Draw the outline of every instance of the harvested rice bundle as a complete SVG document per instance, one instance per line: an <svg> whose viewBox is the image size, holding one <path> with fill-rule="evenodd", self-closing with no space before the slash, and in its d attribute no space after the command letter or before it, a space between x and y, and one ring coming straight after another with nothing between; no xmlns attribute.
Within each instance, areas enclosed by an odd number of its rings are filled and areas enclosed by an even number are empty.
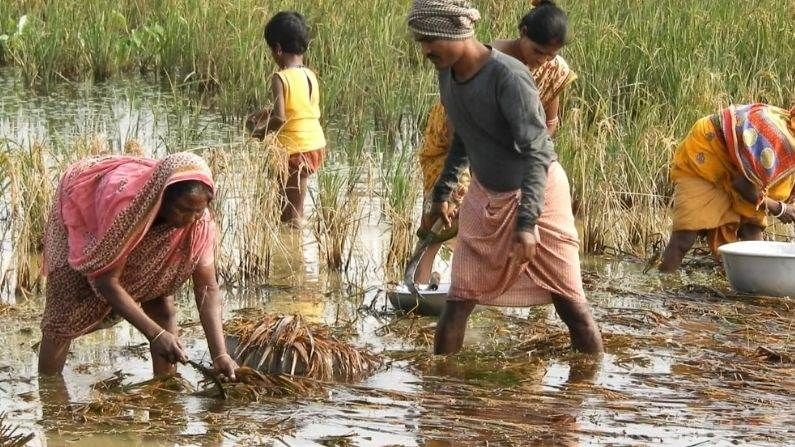
<svg viewBox="0 0 795 447"><path fill-rule="evenodd" d="M238 317L228 322L226 326L228 350L233 353L239 364L249 366L264 373L297 375L324 381L335 379L350 381L358 381L370 375L383 364L381 357L366 349L356 347L335 337L327 325L305 322L300 315L283 315L262 314L255 317Z"/></svg>
<svg viewBox="0 0 795 447"><path fill-rule="evenodd" d="M264 374L252 368L246 366L238 368L235 372L238 381L223 384L224 398L240 401L258 401L264 398L303 396L314 394L324 389L322 383L311 379L281 374ZM197 394L207 397L219 397L219 388L207 388ZM201 385L209 385L209 380L204 380Z"/></svg>

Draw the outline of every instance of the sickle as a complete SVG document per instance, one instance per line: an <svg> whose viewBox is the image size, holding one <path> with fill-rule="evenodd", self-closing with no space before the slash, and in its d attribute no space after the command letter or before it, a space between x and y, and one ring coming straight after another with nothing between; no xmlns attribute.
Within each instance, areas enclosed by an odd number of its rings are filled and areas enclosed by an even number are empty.
<svg viewBox="0 0 795 447"><path fill-rule="evenodd" d="M420 229L417 233L418 237L420 238L415 246L413 253L407 264L404 275L404 283L415 300L415 306L409 312L413 311L417 308L422 297L421 293L416 289L415 278L416 270L421 258L427 250L428 246L434 243L439 243L444 242L456 236L458 228L457 219L449 228L444 228L443 220L439 219L434 224L430 231Z"/></svg>

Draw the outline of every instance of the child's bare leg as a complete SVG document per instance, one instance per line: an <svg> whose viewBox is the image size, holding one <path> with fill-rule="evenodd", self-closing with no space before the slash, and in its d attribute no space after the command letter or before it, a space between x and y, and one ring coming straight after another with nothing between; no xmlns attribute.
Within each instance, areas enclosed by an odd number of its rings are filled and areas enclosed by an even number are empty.
<svg viewBox="0 0 795 447"><path fill-rule="evenodd" d="M553 295L552 299L557 313L569 329L572 346L575 350L586 353L593 354L597 354L603 352L603 344L601 335L598 327L592 315L588 302L579 302L557 295Z"/></svg>
<svg viewBox="0 0 795 447"><path fill-rule="evenodd" d="M435 258L442 245L441 243L435 243L427 247L426 251L421 258L418 264L415 274L415 282L421 284L428 284L430 280L433 268Z"/></svg>
<svg viewBox="0 0 795 447"><path fill-rule="evenodd" d="M305 168L301 168L290 173L286 183L284 191L285 197L285 202L281 218L282 223L300 224L303 218L304 204L308 188L308 179L310 174Z"/></svg>
<svg viewBox="0 0 795 447"><path fill-rule="evenodd" d="M295 206L297 219L300 221L303 219L304 213L304 209L305 201L308 189L308 180L310 175L308 171L304 169L302 169L299 175L299 193L297 199L296 197Z"/></svg>
<svg viewBox="0 0 795 447"><path fill-rule="evenodd" d="M142 304L142 308L147 315L162 328L168 332L176 336L178 335L177 313L173 295L150 300ZM152 358L153 374L157 376L167 374L172 374L176 373L176 365L172 364L166 359L153 353Z"/></svg>
<svg viewBox="0 0 795 447"><path fill-rule="evenodd" d="M435 354L453 354L459 352L462 346L468 318L475 307L475 303L470 301L447 301L445 308L436 327L435 338Z"/></svg>
<svg viewBox="0 0 795 447"><path fill-rule="evenodd" d="M669 241L663 253L659 270L666 273L671 273L677 270L680 266L683 259L686 254L692 247L696 240L698 233L695 231L673 231Z"/></svg>
<svg viewBox="0 0 795 447"><path fill-rule="evenodd" d="M71 340L65 340L55 339L47 336L47 334L43 334L39 349L38 370L40 375L60 375L64 367L66 358L71 344Z"/></svg>
<svg viewBox="0 0 795 447"><path fill-rule="evenodd" d="M294 223L298 218L298 210L297 206L300 199L300 170L291 170L284 186L283 192L284 196L284 200L281 218L281 222L286 223Z"/></svg>

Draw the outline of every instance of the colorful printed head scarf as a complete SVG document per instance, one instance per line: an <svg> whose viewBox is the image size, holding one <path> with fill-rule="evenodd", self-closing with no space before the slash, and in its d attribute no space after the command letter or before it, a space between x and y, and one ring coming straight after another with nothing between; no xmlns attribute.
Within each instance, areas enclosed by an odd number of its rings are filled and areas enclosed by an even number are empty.
<svg viewBox="0 0 795 447"><path fill-rule="evenodd" d="M756 103L755 104L731 106L719 112L721 127L731 157L749 180L764 190L774 185L787 176L795 172L795 119L792 112L773 106Z"/></svg>

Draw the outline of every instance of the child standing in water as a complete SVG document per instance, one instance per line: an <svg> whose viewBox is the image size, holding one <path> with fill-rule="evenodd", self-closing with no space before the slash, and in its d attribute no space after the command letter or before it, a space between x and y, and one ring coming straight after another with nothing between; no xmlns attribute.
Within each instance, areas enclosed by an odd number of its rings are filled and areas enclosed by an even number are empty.
<svg viewBox="0 0 795 447"><path fill-rule="evenodd" d="M320 115L320 93L315 73L303 65L303 56L309 45L309 33L305 19L300 13L283 11L274 15L265 26L264 37L279 68L271 80L273 108L270 114L261 114L257 117L249 118L250 129L255 137L261 137L266 133L274 132L278 145L289 153L288 176L284 189L285 201L280 221L297 226L301 224L309 176L315 173L323 162L326 144L324 133L319 121Z"/></svg>

